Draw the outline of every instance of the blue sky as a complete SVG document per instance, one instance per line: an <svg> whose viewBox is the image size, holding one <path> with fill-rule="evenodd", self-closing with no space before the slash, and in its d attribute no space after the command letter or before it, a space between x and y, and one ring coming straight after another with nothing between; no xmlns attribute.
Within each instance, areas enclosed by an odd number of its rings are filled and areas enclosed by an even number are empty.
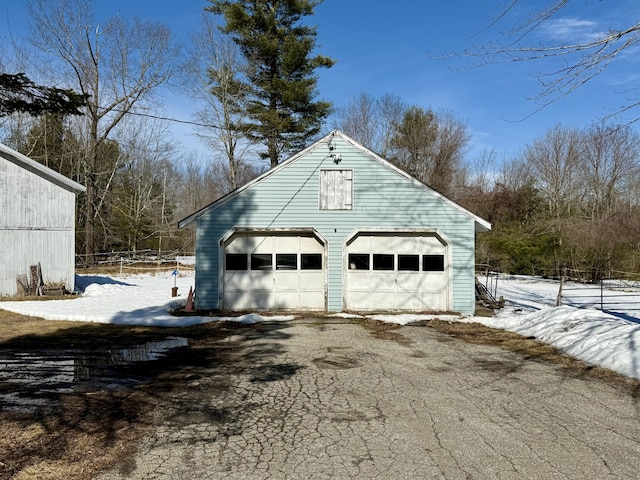
<svg viewBox="0 0 640 480"><path fill-rule="evenodd" d="M318 52L336 59L334 68L319 71L319 95L339 108L363 92L378 98L387 93L398 95L407 103L437 110L448 110L467 124L472 135L472 146L469 156L476 157L486 150L494 150L498 159L510 158L556 123L574 127L586 127L625 102L639 83L638 52L629 50L605 72L579 90L536 113L537 104L531 100L539 88L532 75L550 66L532 62L504 64L470 68L471 60L438 58L453 51L461 52L474 44L500 39L499 34L513 25L507 22L488 32L482 31L507 0L459 0L450 2L414 0L381 1L371 0L326 0L316 7L316 15L309 21L318 27ZM535 33L532 40L556 39L569 42L586 38L611 28L621 28L640 21L640 3L635 0L573 0L560 16ZM202 9L209 3L203 0L93 0L99 16L105 18L114 14L134 15L168 24L184 42L188 41L188 32L196 26ZM25 0L14 0L8 5L0 6L0 32L9 27L14 35L19 35L27 22ZM166 115L191 121L192 109L189 100L166 98ZM174 126L175 138L189 148L198 146L189 127ZM524 0L514 19L524 19L541 0Z"/></svg>

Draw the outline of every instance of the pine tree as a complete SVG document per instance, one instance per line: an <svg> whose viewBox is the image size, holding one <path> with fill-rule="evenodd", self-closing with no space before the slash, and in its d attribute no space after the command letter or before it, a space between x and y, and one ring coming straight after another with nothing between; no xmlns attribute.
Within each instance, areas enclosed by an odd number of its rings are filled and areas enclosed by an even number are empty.
<svg viewBox="0 0 640 480"><path fill-rule="evenodd" d="M224 17L226 24L220 29L230 36L239 47L247 62L247 67L244 74L248 89L243 101L250 120L242 128L251 139L266 144L266 150L260 154L269 159L272 167L278 164L281 153L302 148L308 140L319 132L323 121L330 114L331 103L315 99L317 80L316 69L321 67L330 68L335 61L325 56L310 56L315 46L316 28L303 25L301 19L312 14L319 1L299 0L210 0L212 5L207 10Z"/></svg>
<svg viewBox="0 0 640 480"><path fill-rule="evenodd" d="M87 95L76 93L69 89L63 89L35 84L23 73L12 74L0 73L0 117L6 116L16 112L23 112L35 116L51 113L66 115L82 115L80 108L86 105Z"/></svg>

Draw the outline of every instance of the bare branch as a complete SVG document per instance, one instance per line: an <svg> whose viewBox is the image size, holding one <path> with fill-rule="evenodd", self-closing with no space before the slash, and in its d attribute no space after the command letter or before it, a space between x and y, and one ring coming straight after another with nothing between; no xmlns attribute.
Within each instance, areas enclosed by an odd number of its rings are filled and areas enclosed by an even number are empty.
<svg viewBox="0 0 640 480"><path fill-rule="evenodd" d="M605 33L594 33L587 38L566 42L552 39L547 42L537 41L534 36L546 26L558 18L568 4L570 0L554 0L502 35L503 41L476 45L471 49L465 50L463 54L454 56L472 58L476 66L536 61L545 62L545 70L534 75L540 86L540 91L532 98L543 108L580 88L603 72L625 52L629 51L640 42L640 23L634 23L619 29L611 28ZM521 0L511 0L482 32L493 29L513 16L517 6L522 4ZM631 101L629 105L619 108L613 116L618 115L639 106L638 101ZM556 61L556 68L546 66L548 61Z"/></svg>

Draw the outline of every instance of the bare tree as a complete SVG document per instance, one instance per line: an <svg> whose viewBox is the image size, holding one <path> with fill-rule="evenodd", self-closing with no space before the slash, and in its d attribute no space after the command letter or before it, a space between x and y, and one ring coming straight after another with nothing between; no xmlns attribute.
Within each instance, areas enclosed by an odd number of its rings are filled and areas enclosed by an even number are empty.
<svg viewBox="0 0 640 480"><path fill-rule="evenodd" d="M175 157L177 153L167 140L166 125L156 120L138 117L124 119L117 128L121 158L118 163L117 171L113 176L112 194L107 198L108 216L106 223L117 247L135 251L140 248L162 248L162 238L173 235L173 213L175 201L175 192L178 182L175 171L170 159Z"/></svg>
<svg viewBox="0 0 640 480"><path fill-rule="evenodd" d="M391 140L391 148L390 157L393 162L418 179L428 184L443 194L452 194L456 189L461 191L466 173L466 167L464 161L464 155L470 138L466 125L448 112L444 111L437 114L429 109L413 106L405 111L400 123L395 124L394 134Z"/></svg>
<svg viewBox="0 0 640 480"><path fill-rule="evenodd" d="M547 132L544 137L537 139L526 148L525 157L530 166L538 188L547 202L550 214L557 219L571 212L576 206L579 189L579 181L578 176L580 169L580 136L578 131L557 125Z"/></svg>
<svg viewBox="0 0 640 480"><path fill-rule="evenodd" d="M192 36L193 49L188 65L191 75L188 88L192 96L201 102L201 107L196 114L198 122L208 126L199 128L199 136L212 151L222 153L227 160L228 166L225 172L230 189L235 189L242 184L238 173L243 167L243 156L252 146L243 127L247 122L248 118L242 102L248 91L248 86L239 80L245 64L238 46L228 36L221 34L211 15L203 14L200 28Z"/></svg>
<svg viewBox="0 0 640 480"><path fill-rule="evenodd" d="M126 115L151 98L155 89L164 84L175 75L178 50L174 45L170 30L165 25L142 21L136 18L130 21L116 15L102 25L95 21L91 3L84 0L61 0L54 2L46 0L30 0L28 4L30 14L33 20L32 42L53 61L53 65L59 69L58 76L68 82L71 88L90 97L87 105L84 125L86 146L86 154L84 159L85 171L86 200L84 216L85 228L85 251L88 261L92 261L95 252L97 204L100 200L97 194L97 176L100 169L100 145L108 139L111 132Z"/></svg>
<svg viewBox="0 0 640 480"><path fill-rule="evenodd" d="M640 155L640 137L628 127L617 127L601 124L592 127L584 133L581 145L583 187L585 191L584 201L588 216L593 220L611 213L628 198L631 192L626 190L634 187L625 180L635 177L639 167Z"/></svg>
<svg viewBox="0 0 640 480"><path fill-rule="evenodd" d="M469 183L479 190L485 192L489 191L493 185L496 175L497 161L495 149L485 149L477 156L470 161L469 166L469 174L467 178Z"/></svg>
<svg viewBox="0 0 640 480"><path fill-rule="evenodd" d="M455 196L456 191L460 191L465 183L467 168L464 160L464 156L471 138L466 124L449 112L443 111L436 115L438 128L434 151L433 162L430 175L430 184L438 191Z"/></svg>
<svg viewBox="0 0 640 480"><path fill-rule="evenodd" d="M337 113L338 121L340 125L340 129L355 140L371 149L375 150L380 122L380 116L377 107L377 101L372 95L362 92Z"/></svg>
<svg viewBox="0 0 640 480"><path fill-rule="evenodd" d="M515 189L526 183L533 175L531 166L522 155L518 155L510 160L503 163L495 183L501 183L507 186L507 187Z"/></svg>
<svg viewBox="0 0 640 480"><path fill-rule="evenodd" d="M555 66L548 67L535 75L541 88L535 99L542 104L541 108L574 91L600 74L616 60L622 57L622 52L629 51L640 42L640 25L634 12L620 19L623 24L604 29L599 27L595 28L587 35L574 36L568 39L548 36L544 39L535 38L540 30L558 23L567 24L561 16L571 0L546 0L535 12L502 33L501 41L478 45L473 49L468 50L464 53L477 59L482 64L556 60ZM523 0L509 0L506 7L502 8L485 30L491 30L517 17L525 6ZM638 109L640 102L636 94L629 98L628 103L617 110L613 115ZM631 123L640 119L640 114L634 113ZM617 5L613 2L612 7Z"/></svg>
<svg viewBox="0 0 640 480"><path fill-rule="evenodd" d="M367 93L362 92L336 113L336 119L337 127L358 142L386 157L391 146L391 140L395 130L400 123L407 107L403 103L398 96L391 94L385 94L379 100Z"/></svg>
<svg viewBox="0 0 640 480"><path fill-rule="evenodd" d="M380 98L377 103L380 114L381 122L378 135L378 141L379 145L377 150L384 158L388 157L392 143L392 139L395 133L397 127L400 123L407 109L407 105L403 102L399 96L393 94L387 93Z"/></svg>
<svg viewBox="0 0 640 480"><path fill-rule="evenodd" d="M178 205L178 216L182 218L187 216L212 202L224 194L225 192L217 188L216 179L212 177L205 161L193 155L188 155L183 159L179 173L182 181Z"/></svg>

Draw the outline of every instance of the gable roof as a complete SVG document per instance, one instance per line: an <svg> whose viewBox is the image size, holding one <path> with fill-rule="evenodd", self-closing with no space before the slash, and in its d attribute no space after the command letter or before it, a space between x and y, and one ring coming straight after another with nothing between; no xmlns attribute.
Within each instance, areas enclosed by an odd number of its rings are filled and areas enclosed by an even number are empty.
<svg viewBox="0 0 640 480"><path fill-rule="evenodd" d="M74 193L82 192L86 190L84 186L24 155L1 143L0 144L0 157L17 165L65 189Z"/></svg>
<svg viewBox="0 0 640 480"><path fill-rule="evenodd" d="M241 187L223 196L178 222L178 228L185 228L202 216L226 203L262 181L266 178L285 168L297 159L307 154L321 145L329 143L333 138L338 137L350 144L364 154L379 162L398 175L402 176L439 199L451 207L474 221L476 232L482 232L491 230L491 224L461 206L391 163L374 152L354 140L339 130L335 130L298 153L292 156Z"/></svg>

